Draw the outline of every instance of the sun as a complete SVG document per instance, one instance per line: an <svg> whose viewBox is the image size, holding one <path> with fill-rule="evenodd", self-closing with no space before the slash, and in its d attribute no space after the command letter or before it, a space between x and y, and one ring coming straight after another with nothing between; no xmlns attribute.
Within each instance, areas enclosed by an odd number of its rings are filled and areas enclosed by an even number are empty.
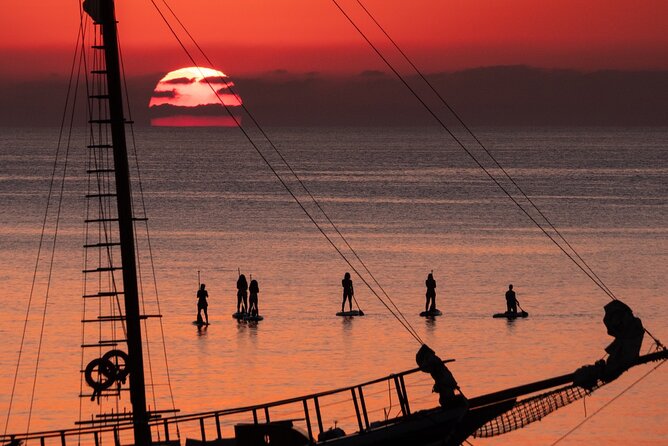
<svg viewBox="0 0 668 446"><path fill-rule="evenodd" d="M235 85L223 72L208 67L186 67L169 72L159 81L154 90L149 105L152 126L175 126L179 127L200 126L216 126L233 127L241 124L240 112L242 103L241 98L229 89Z"/></svg>

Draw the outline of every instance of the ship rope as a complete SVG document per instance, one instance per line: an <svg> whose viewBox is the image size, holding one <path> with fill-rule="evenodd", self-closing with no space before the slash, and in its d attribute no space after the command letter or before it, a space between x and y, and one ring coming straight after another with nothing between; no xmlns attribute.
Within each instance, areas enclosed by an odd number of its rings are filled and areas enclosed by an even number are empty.
<svg viewBox="0 0 668 446"><path fill-rule="evenodd" d="M305 203L298 197L296 192L287 184L287 179L282 176L259 147L258 143L251 137L247 130L240 125L239 118L235 116L224 102L218 92L207 80L208 85L226 111L251 145L288 193L327 241L360 279L371 292L418 343L424 344L417 331L410 323L365 264L316 199L296 173L265 131L244 104L239 101L244 111L249 117L261 134L281 160L285 164L312 201L341 238L370 278L381 291L377 292L372 284L353 263L317 220L314 214L307 209ZM150 1L191 62L197 67L198 65L191 53L185 45L163 12L154 0ZM161 0L166 6L209 64L213 66L205 53L165 0ZM231 85L223 79L226 86L234 95L238 97Z"/></svg>
<svg viewBox="0 0 668 446"><path fill-rule="evenodd" d="M599 380L593 388L587 389L573 384L517 401L512 408L484 424L473 433L473 438L486 438L498 436L524 427L543 418L553 412L574 402L592 394L596 390L608 384ZM667 361L663 358L657 365L632 383L590 415L567 432L552 445L556 444L568 436L601 411L647 377Z"/></svg>
<svg viewBox="0 0 668 446"><path fill-rule="evenodd" d="M630 390L656 370L664 364L668 360L664 359L655 366L639 378L624 389L618 394L603 405L590 415L586 417L579 423L572 428L567 432L557 439L551 446L553 446L559 443L574 432L615 401L621 397Z"/></svg>
<svg viewBox="0 0 668 446"><path fill-rule="evenodd" d="M86 322L93 322L93 318L87 318L87 297L112 295L106 306L101 298L91 309L96 307L98 319L104 314L104 319L109 318L108 327L103 332L103 323L98 323L95 332L99 346L95 349L101 358L108 343L127 337L125 321L117 283L114 273L116 259L112 246L117 244L114 236L113 223L115 214L113 201L95 197L108 197L114 195L113 174L113 161L111 157L111 137L108 126L102 125L110 120L108 107L97 99L107 94L106 82L100 74L106 71L105 59L99 50L104 43L100 28L95 26L89 37L85 34L91 22L80 8L80 49L77 82L82 72L85 79L85 92L88 98L86 112L88 123L87 143L89 148L87 166L88 176L86 188L89 199L85 200L85 218L83 230L84 249L83 256L82 300L81 359L80 370L84 371L86 358L83 347L92 347L91 343L86 345ZM151 389L153 408L157 409L155 370L149 345L149 328L145 318L143 328L148 364L147 386ZM97 395L98 415L106 413L99 397L104 397L105 406L109 396L113 397L111 413L121 413L120 400L122 390L120 381L115 387ZM136 244L138 281L143 314L147 314L141 259L139 252L139 238L135 238ZM139 185L142 214L140 220L146 221L146 211L133 127L131 127L134 159ZM176 409L169 371L162 321L159 317L167 382L172 409ZM160 308L148 226L145 233L148 240L150 270L152 269L156 303L159 314ZM90 396L84 394L84 375L82 371L79 389L79 422L83 422L83 399ZM119 53L128 116L131 120L129 100L122 57ZM92 280L85 278L89 263L96 263L99 271ZM90 255L86 248L101 246L95 255ZM134 232L138 233L137 216L133 215ZM77 83L72 97L79 94ZM176 426L177 436L180 436L178 422ZM97 225L97 231L90 224ZM98 74L91 78L90 73ZM105 340L104 335L112 336ZM106 266L111 271L105 272Z"/></svg>
<svg viewBox="0 0 668 446"><path fill-rule="evenodd" d="M83 56L84 73L87 96L90 96L89 88L88 69L88 60L86 57L86 33L89 22L85 19L82 5L80 2L79 7L80 20L79 27L82 38L80 45L80 50ZM81 323L81 328L80 343L82 346L85 342L86 336L85 324ZM83 398L79 398L78 416L78 420L82 421L83 413ZM88 263L88 250L83 248L82 271ZM89 225L83 222L83 241L87 240L89 236ZM86 294L87 284L85 275L81 275L82 296ZM80 355L80 370L84 370L85 353L82 347ZM84 389L84 381L83 376L80 376L79 391L79 395L83 395ZM86 299L82 299L82 315L85 317L87 309L87 304ZM86 199L85 210L86 220L90 212L90 202ZM92 177L89 175L87 179L86 188L87 192L91 190ZM91 101L87 100L87 111L89 118L91 115ZM91 157L89 156L87 168L92 169ZM80 435L77 440L79 445L81 441Z"/></svg>
<svg viewBox="0 0 668 446"><path fill-rule="evenodd" d="M237 99L241 107L256 127L296 180L333 229L363 268L400 316L401 318L413 331L417 336L417 333L397 306L356 251L351 245L348 240L333 221L306 185L294 170L291 165L259 124L255 117L247 108L238 95L234 90L232 85L223 79L226 86ZM176 14L169 5L166 0L162 0L162 2L188 37L198 50L211 68L215 66L208 56ZM217 91L211 86L207 79L207 83L214 92L219 101L221 100ZM352 297L356 305L360 310L357 300L354 295Z"/></svg>
<svg viewBox="0 0 668 446"><path fill-rule="evenodd" d="M581 387L573 385L569 385L552 391L519 401L514 405L512 409L504 413L489 421L473 433L473 438L486 438L501 435L524 427L529 424L540 420L549 414L590 394L592 392L586 390Z"/></svg>
<svg viewBox="0 0 668 446"><path fill-rule="evenodd" d="M412 94L450 136L485 173L536 226L593 282L612 300L618 300L617 297L565 237L505 169L453 108L438 91L376 19L360 0L356 0L358 4L434 94L482 149L507 179L538 214L565 245L565 247L533 216L525 208L496 177L492 174L463 142L452 132L438 115L415 90L368 37L336 0L331 0L334 4L367 43ZM578 396L582 390L565 389L561 392L544 394L543 398L538 397L525 400L517 404L511 411L513 415L505 426L511 425L519 420L527 420L537 421L549 413L584 396ZM645 333L652 338L658 351L667 348L644 326ZM601 410L593 414L566 434L564 438ZM658 368L665 360L634 383L631 387ZM605 405L610 403L625 393L627 388ZM517 429L528 423L519 421L519 425L510 430ZM497 418L491 422L498 422L499 429L504 425ZM519 415L523 413L525 418Z"/></svg>
<svg viewBox="0 0 668 446"><path fill-rule="evenodd" d="M142 314L147 314L143 275L142 270L142 262L140 254L137 217L142 218L146 224L145 228L147 237L149 236L147 214L145 206L142 209L141 217L136 214L133 199L133 230L135 234L134 240L135 246L135 257L137 273L139 296ZM148 379L145 385L151 389L150 397L153 403L154 409L157 409L157 402L155 388L155 380L153 372L153 364L151 352L151 344L149 328L147 319L143 319L142 323L144 330L143 342L146 349L146 354ZM117 42L121 74L125 96L125 111L128 117L130 131L134 135L131 110L131 106L128 93L122 53L120 30L117 30ZM137 149L133 138L133 152L136 171L139 179L140 172L139 165L137 158ZM141 202L139 203L144 204L143 193L143 189L140 187ZM134 198L134 194L132 190L132 184L130 184L130 195ZM149 254L149 262L153 266L153 258ZM158 293L156 287L155 292L155 297L158 301ZM160 440L160 433L158 430L158 440ZM165 364L168 360L165 356ZM156 283L155 277L153 282ZM162 341L164 345L164 338Z"/></svg>
<svg viewBox="0 0 668 446"><path fill-rule="evenodd" d="M129 127L131 138L131 143L133 159L137 176L137 185L139 193L139 197L142 213L142 217L147 217L147 210L140 167L133 121L132 117L130 97L125 72L124 60L122 54L122 49L119 38L118 44L126 106L129 119L131 123ZM155 265L150 235L148 218L143 218L148 255L157 313L162 315L161 310L160 303ZM172 384L163 324L162 318L158 318L167 385L172 409L175 410L176 406ZM142 301L142 306L145 306L142 275L139 273ZM177 438L180 438L179 424L176 421L175 425L177 433ZM148 325L146 320L144 320L145 332L148 333ZM148 342L146 342L149 361L150 366L150 354ZM155 398L155 392L153 392L154 407L157 409ZM135 233L137 233L137 221L134 221ZM138 269L140 266L139 257L137 257L137 261ZM143 310L146 313L145 307Z"/></svg>
<svg viewBox="0 0 668 446"><path fill-rule="evenodd" d="M110 171L112 166L112 162L108 148L111 142L107 126L93 123L96 118L102 121L109 120L109 110L98 101L96 106L93 96L105 94L106 82L99 76L90 77L89 73L102 72L106 69L104 58L99 52L91 49L104 44L100 30L94 27L89 42L82 41L82 52L84 59L83 71L85 78L87 101L88 134L87 138L88 150L88 164L87 197L97 194L108 195L114 193ZM90 259L88 250L84 248L83 265L82 270L86 270L89 261L100 267L107 266L111 268L115 265L114 252L110 245L114 242L112 223L114 212L112 200L92 199L95 203L91 206L90 199L86 200L83 242L84 246L94 242L106 247L98 250L96 262ZM118 286L113 270L106 273L99 272L95 280L89 280L84 272L82 295L87 296L89 287L98 293L107 290L115 294L108 302L108 308L104 308L102 299L98 299L96 316L102 316L103 308L112 319L108 323L111 340L118 340L119 326L125 339L127 334L121 303L118 297ZM105 335L102 322L97 324L97 356L102 357L104 353L102 345ZM84 394L84 373L80 374L80 388L79 421L83 421L83 399L89 396ZM82 350L80 370L85 370L85 365L86 323L82 322ZM82 320L87 320L87 300L84 296L82 306ZM120 411L120 398L113 398L116 414ZM91 234L90 223L98 220L96 233ZM121 395L118 389L104 394L105 397ZM97 405L98 416L104 414L105 410L102 404ZM87 16L80 10L81 20L88 26Z"/></svg>
<svg viewBox="0 0 668 446"><path fill-rule="evenodd" d="M451 105L438 91L423 73L408 56L368 9L364 5L361 0L356 0L358 4L383 34L420 78L436 96L439 100L456 119L459 123L473 139L477 145L481 147L487 156L492 160L494 164L512 184L522 196L566 245L597 281L602 290L613 299L617 299L614 294L593 270L551 221L525 192L522 187L518 184L471 129Z"/></svg>
<svg viewBox="0 0 668 446"><path fill-rule="evenodd" d="M533 209L538 213L538 217L531 214L514 194L507 187L502 184L503 179L497 178L461 139L447 125L439 115L413 87L409 84L407 80L372 41L340 4L338 0L330 0L384 63L455 142L513 203L528 217L530 221L598 287L612 300L619 300L616 296L582 257L574 247L530 198L499 162L454 109L437 90L427 78L376 19L360 0L356 0L358 4L422 80L483 150L505 177L517 190L521 195L520 199L526 200L530 205L529 209ZM645 328L645 332L652 338L658 347L665 348L658 338ZM557 237L556 237L538 220L542 218Z"/></svg>
<svg viewBox="0 0 668 446"><path fill-rule="evenodd" d="M79 52L79 44L83 30L79 27L68 80L68 85L64 103L55 154L47 195L46 202L28 299L16 364L9 400L3 436L7 434L10 421L25 341L31 309L37 283L37 279L42 251L46 241L49 222L49 217L52 213L51 202L55 195L57 202L50 252L47 281L45 285L44 298L40 323L40 329L27 421L26 432L29 432L36 388L47 312L50 288L52 275L63 199L65 176L67 169L72 139L73 120L76 101L76 91L79 81L78 72L75 79L76 66L81 64L81 56ZM60 186L57 190L57 182L58 170L61 163ZM60 157L63 147L65 152L63 158Z"/></svg>

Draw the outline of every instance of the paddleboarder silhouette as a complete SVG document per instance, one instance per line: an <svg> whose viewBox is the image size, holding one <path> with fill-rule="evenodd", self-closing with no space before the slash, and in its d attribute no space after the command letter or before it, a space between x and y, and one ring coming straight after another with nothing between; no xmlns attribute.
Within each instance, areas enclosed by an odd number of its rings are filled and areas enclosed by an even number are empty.
<svg viewBox="0 0 668 446"><path fill-rule="evenodd" d="M352 313L352 300L354 293L353 283L350 277L351 277L349 272L346 272L342 280L343 294L343 298L342 303L341 312L344 312L344 309L346 301L347 300L349 304L349 309Z"/></svg>
<svg viewBox="0 0 668 446"><path fill-rule="evenodd" d="M517 314L517 306L518 302L517 300L515 291L513 290L513 286L514 285L510 284L508 289L505 294L506 301L507 305L507 313Z"/></svg>
<svg viewBox="0 0 668 446"><path fill-rule="evenodd" d="M197 321L199 323L203 323L201 313L204 312L205 320L206 324L208 324L208 314L207 310L208 306L207 297L208 299L208 292L205 288L205 284L201 284L199 289L197 292L197 300L198 298L197 307L198 308Z"/></svg>
<svg viewBox="0 0 668 446"><path fill-rule="evenodd" d="M436 294L435 287L436 289L436 282L433 277L433 273L429 273L425 283L427 289L426 294L425 312L432 312L436 310L436 306L435 302Z"/></svg>

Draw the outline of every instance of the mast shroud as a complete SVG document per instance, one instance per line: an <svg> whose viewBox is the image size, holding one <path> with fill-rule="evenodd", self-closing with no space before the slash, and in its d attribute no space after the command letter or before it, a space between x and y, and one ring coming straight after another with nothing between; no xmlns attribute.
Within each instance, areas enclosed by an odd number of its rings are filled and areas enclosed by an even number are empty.
<svg viewBox="0 0 668 446"><path fill-rule="evenodd" d="M125 121L123 107L116 17L114 0L86 0L83 6L87 13L101 26L103 38L109 106L117 199L125 311L126 312L127 339L129 360L126 366L129 371L130 400L132 405L135 445L151 445L151 436L146 401L142 343L135 251L131 189L125 130Z"/></svg>

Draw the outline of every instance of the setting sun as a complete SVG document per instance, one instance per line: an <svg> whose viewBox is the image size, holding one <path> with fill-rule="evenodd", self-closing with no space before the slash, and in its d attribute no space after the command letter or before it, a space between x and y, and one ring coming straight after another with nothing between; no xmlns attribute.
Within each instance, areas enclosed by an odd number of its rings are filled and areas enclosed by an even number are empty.
<svg viewBox="0 0 668 446"><path fill-rule="evenodd" d="M201 67L189 67L171 71L159 81L154 90L149 105L151 113L151 126L219 126L232 127L240 124L240 117L238 111L241 104L241 98L230 90L234 85L223 72L211 68Z"/></svg>

